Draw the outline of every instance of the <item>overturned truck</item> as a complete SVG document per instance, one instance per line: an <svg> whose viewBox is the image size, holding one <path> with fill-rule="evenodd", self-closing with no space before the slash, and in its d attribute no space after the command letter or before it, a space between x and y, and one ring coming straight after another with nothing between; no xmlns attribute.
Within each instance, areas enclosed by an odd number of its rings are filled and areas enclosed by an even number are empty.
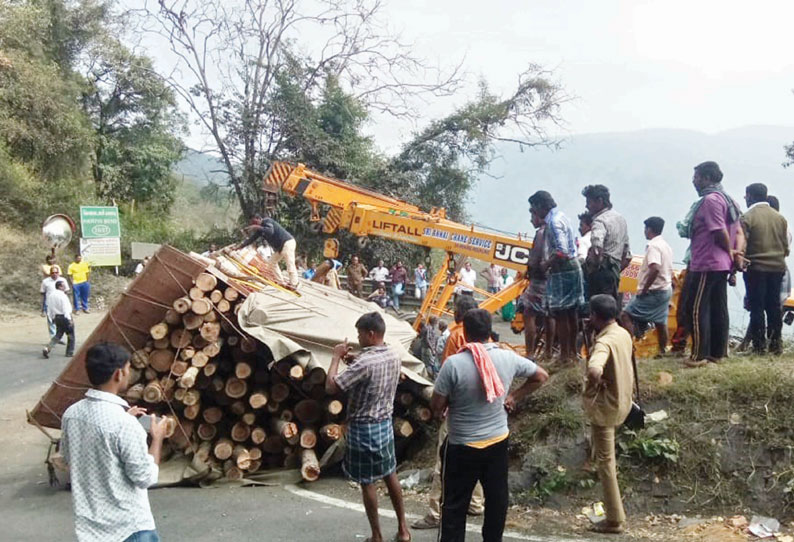
<svg viewBox="0 0 794 542"><path fill-rule="evenodd" d="M363 312L381 311L376 305L313 282L304 281L296 292L279 287L254 267L188 255L164 245L123 294L31 412L29 421L39 426L59 429L62 413L90 387L85 370L85 352L93 345L103 341L119 343L133 352L130 385L125 399L168 418L167 456L172 467L163 469L163 484L188 480L204 482L220 478L255 481L272 469L297 468L305 481L317 480L323 467L339 460L344 444L344 398L325 394L325 381L333 346L355 336L354 323ZM424 365L406 349L416 335L409 324L383 313L387 325L386 342L398 352L404 365L395 405L394 426L398 449L406 447L419 427L432 419L428 405L431 382L426 379Z"/></svg>

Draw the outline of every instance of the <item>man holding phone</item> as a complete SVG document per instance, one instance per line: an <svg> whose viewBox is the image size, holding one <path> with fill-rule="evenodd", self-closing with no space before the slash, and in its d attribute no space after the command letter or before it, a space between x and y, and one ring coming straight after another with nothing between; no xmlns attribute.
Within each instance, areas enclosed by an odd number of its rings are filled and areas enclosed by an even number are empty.
<svg viewBox="0 0 794 542"><path fill-rule="evenodd" d="M85 358L86 373L93 387L86 392L85 398L68 408L64 414L62 424L61 452L70 469L77 541L159 542L148 499L147 489L158 481L160 455L166 429L165 419L152 415L139 423L136 416L145 413L145 409L130 406L119 396L127 390L130 371L130 354L124 347L111 343L99 343L89 349ZM148 424L152 441L147 451L147 436L143 424Z"/></svg>
<svg viewBox="0 0 794 542"><path fill-rule="evenodd" d="M325 386L329 396L345 391L348 395L347 416L347 444L343 468L348 476L361 485L363 500L372 533L369 542L380 542L384 540L380 528L378 513L377 481L383 479L388 489L390 498L398 520L398 534L391 540L405 542L411 539L406 521L401 489L396 473L396 459L392 421L393 405L400 374L401 361L396 352L384 343L385 323L379 312L371 312L360 317L356 323L361 353L353 357L347 341L335 347ZM347 368L339 374L339 365L341 361L347 362Z"/></svg>

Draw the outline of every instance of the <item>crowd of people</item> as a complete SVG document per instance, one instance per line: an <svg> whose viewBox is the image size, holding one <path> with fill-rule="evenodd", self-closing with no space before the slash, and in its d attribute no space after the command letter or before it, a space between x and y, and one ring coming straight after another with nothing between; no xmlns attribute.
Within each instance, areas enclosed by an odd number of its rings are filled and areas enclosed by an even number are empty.
<svg viewBox="0 0 794 542"><path fill-rule="evenodd" d="M664 237L665 220L657 215L644 220L644 234L647 244L637 279L637 290L623 308L624 293L619 291L621 272L632 262L626 221L612 206L609 189L602 185L590 185L582 191L587 211L579 215L578 239L571 222L559 208L550 193L540 190L529 197L531 219L536 232L528 266L529 286L519 300L524 319L527 351L537 355L540 342L545 343L544 357L551 358L551 346L558 343L561 362L572 362L577 357L577 338L583 333L582 320L587 314L587 299L600 294L613 296L620 311L619 321L632 335L641 335L651 325L657 330L660 356L668 352L668 320L673 290L673 250ZM785 259L789 253L790 236L786 220L779 212L779 202L761 182L747 186L745 195L746 213L721 185L723 174L716 162L704 162L694 167L693 184L698 196L686 216L676 224L677 233L689 242L676 312L677 329L672 341L674 351L682 354L690 336L692 340L691 354L684 364L690 367L699 367L711 362L717 363L728 355L729 322L727 287L735 284L737 273L742 273L747 293L745 304L750 313L748 339L754 352L779 354L781 350L782 305L791 290ZM539 340L540 321L545 340Z"/></svg>
<svg viewBox="0 0 794 542"><path fill-rule="evenodd" d="M431 316L419 335L414 353L424 360L435 382L430 407L441 421L428 514L411 526L416 529L438 528L441 542L464 541L467 514L483 515L482 536L486 542L502 540L508 504L508 415L520 408L523 399L545 384L549 374L535 361L538 336L545 336L547 361L556 342L563 362L577 360L577 338L580 332L588 348L582 402L584 414L590 424L592 460L604 493L605 518L591 527L599 533L622 533L626 519L617 478L615 432L631 412L635 374L632 336L651 324L658 330L660 354L667 349L667 322L673 286L673 251L663 236L665 220L655 215L644 220L645 251L637 279L639 288L625 308L619 288L621 273L631 262L627 222L612 206L608 188L595 184L582 190L587 211L579 215L578 240L573 225L546 190L529 196L531 222L537 230L526 273L531 282L517 303L525 319L527 357L521 356L495 342L490 312L478 308L474 295L477 274L468 263L459 271L453 324ZM781 353L781 292L788 294L786 263L790 241L787 223L764 185L756 182L745 189L746 212L721 186L722 172L714 161L695 166L693 180L698 196L685 218L676 224L677 233L690 241L677 311L678 327L673 343L676 349L692 335L691 367L719 361L727 355L728 324L727 287L743 272L751 318L748 333L754 352ZM71 466L78 539L159 540L145 490L156 482L164 429L163 421L152 416L150 427L151 443L147 448L146 433L134 419L144 412L121 399L130 373L130 353L121 347L104 343L93 346L86 354L86 369L93 388L63 416L63 456ZM393 540L408 541L411 537L396 469L392 414L402 361L396 351L385 343L386 323L379 311L362 315L356 323L359 352L346 341L334 348L325 386L328 394L347 394L345 474L359 484L374 542L385 540L379 523L377 481L384 481L399 524ZM382 260L369 271L355 255L346 268L350 292L363 297L362 285L369 277L377 286L368 297L382 307L397 306L408 285L409 272L400 260L389 269ZM42 285L43 299L59 336L68 331L61 311L69 302L59 268L51 262ZM274 228L252 232L246 243L276 235L274 251L286 260L290 279L295 281L294 243ZM509 272L492 265L480 272L491 294L510 285ZM420 263L413 272L418 298L427 286L426 270ZM323 263L335 272L343 264L332 261ZM106 449L112 458L96 455Z"/></svg>
<svg viewBox="0 0 794 542"><path fill-rule="evenodd" d="M47 255L44 263L40 267L43 277L40 284L41 304L41 315L46 318L49 337L49 342L42 351L43 357L48 358L53 348L58 344L62 344L64 335L67 337L66 344L66 356L71 358L75 349L75 339L74 316L81 311L85 314L89 314L90 281L91 267L89 263L83 260L82 256L78 253L67 267L68 280L63 276L61 268L53 254ZM73 305L67 294L72 291Z"/></svg>

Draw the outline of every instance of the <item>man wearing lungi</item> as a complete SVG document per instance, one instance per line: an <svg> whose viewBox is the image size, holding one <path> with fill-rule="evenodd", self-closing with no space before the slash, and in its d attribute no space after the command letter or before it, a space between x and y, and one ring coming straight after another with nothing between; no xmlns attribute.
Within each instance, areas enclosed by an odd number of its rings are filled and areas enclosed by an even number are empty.
<svg viewBox="0 0 794 542"><path fill-rule="evenodd" d="M362 348L361 353L353 357L347 341L335 347L326 382L326 391L330 396L342 391L348 395L347 416L347 444L343 468L348 476L361 485L363 500L372 533L366 542L383 542L383 538L379 523L376 481L383 479L388 489L391 501L398 520L398 533L393 540L409 541L411 537L406 521L400 484L396 475L396 459L392 421L393 405L400 374L401 361L398 355L384 343L385 323L380 313L372 312L360 317L356 323L359 344ZM348 367L339 374L339 363L344 360Z"/></svg>
<svg viewBox="0 0 794 542"><path fill-rule="evenodd" d="M489 341L492 329L491 315L486 309L472 309L463 316L463 325L466 342L460 352L446 360L436 380L430 406L437 417L447 417L448 434L441 451L443 493L440 532L440 542L465 542L466 516L475 485L479 481L483 487L485 502L482 536L483 542L502 542L508 503L508 430L507 416L523 398L541 386L548 378L548 374L532 361ZM508 394L513 378L526 378L523 385Z"/></svg>
<svg viewBox="0 0 794 542"><path fill-rule="evenodd" d="M650 217L644 221L645 227L645 235L648 243L638 277L638 292L626 307L621 316L621 323L631 334L635 335L635 323L641 326L651 323L655 325L658 337L660 356L665 353L668 340L668 332L667 323L669 311L669 305L672 295L672 262L673 256L671 247L661 236L664 226L664 220L659 217Z"/></svg>
<svg viewBox="0 0 794 542"><path fill-rule="evenodd" d="M577 312L584 304L582 271L577 256L574 231L567 217L557 208L557 204L547 191L538 191L529 198L530 213L545 221L543 260L541 267L547 276L544 304L546 310L555 319L557 336L560 343L560 363L573 363L577 360L575 348L577 332Z"/></svg>

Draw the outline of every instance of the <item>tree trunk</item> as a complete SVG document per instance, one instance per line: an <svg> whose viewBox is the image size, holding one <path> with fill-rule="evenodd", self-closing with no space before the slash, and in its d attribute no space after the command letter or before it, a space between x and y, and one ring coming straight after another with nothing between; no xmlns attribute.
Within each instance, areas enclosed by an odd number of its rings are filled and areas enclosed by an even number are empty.
<svg viewBox="0 0 794 542"><path fill-rule="evenodd" d="M332 417L337 417L343 412L344 406L342 402L336 399L331 399L326 402L325 407L326 412Z"/></svg>
<svg viewBox="0 0 794 542"><path fill-rule="evenodd" d="M204 291L197 287L191 287L188 293L188 297L192 300L196 300L204 298Z"/></svg>
<svg viewBox="0 0 794 542"><path fill-rule="evenodd" d="M189 330L183 329L178 329L171 332L170 339L171 345L174 349L178 349L185 348L191 344L192 339L192 335Z"/></svg>
<svg viewBox="0 0 794 542"><path fill-rule="evenodd" d="M208 299L204 298L200 298L193 301L191 305L191 311L198 315L203 316L212 311L212 304Z"/></svg>
<svg viewBox="0 0 794 542"><path fill-rule="evenodd" d="M239 444L234 447L232 455L236 465L239 469L246 470L250 465L250 455L247 449L242 445Z"/></svg>
<svg viewBox="0 0 794 542"><path fill-rule="evenodd" d="M205 272L200 274L195 280L195 284L198 288L204 292L209 292L215 289L217 285L217 279L214 275Z"/></svg>
<svg viewBox="0 0 794 542"><path fill-rule="evenodd" d="M270 391L270 397L274 402L278 403L282 403L289 397L290 391L289 387L285 384L281 383L277 383L272 385Z"/></svg>
<svg viewBox="0 0 794 542"><path fill-rule="evenodd" d="M212 302L216 304L222 299L224 299L223 296L223 292L217 289L212 291L209 297Z"/></svg>
<svg viewBox="0 0 794 542"><path fill-rule="evenodd" d="M172 325L177 325L182 322L181 314L172 308L169 308L166 312L164 318L165 323Z"/></svg>
<svg viewBox="0 0 794 542"><path fill-rule="evenodd" d="M213 455L219 460L224 461L230 458L232 454L234 445L230 439L226 438L220 438L215 444L213 451Z"/></svg>
<svg viewBox="0 0 794 542"><path fill-rule="evenodd" d="M340 425L336 424L327 424L320 429L320 433L321 437L324 441L328 443L336 441L341 437L342 433L342 429Z"/></svg>
<svg viewBox="0 0 794 542"><path fill-rule="evenodd" d="M231 304L228 300L222 299L216 303L216 307L218 311L222 313L226 313L230 311L231 309Z"/></svg>
<svg viewBox="0 0 794 542"><path fill-rule="evenodd" d="M182 323L185 329L190 330L196 330L202 325L204 321L203 317L198 314L194 312L187 312L182 317Z"/></svg>
<svg viewBox="0 0 794 542"><path fill-rule="evenodd" d="M299 435L297 426L292 422L274 418L270 422L275 433L279 435L287 442L291 444L297 444Z"/></svg>
<svg viewBox="0 0 794 542"><path fill-rule="evenodd" d="M235 377L231 377L226 381L225 388L225 392L227 396L233 398L238 399L242 397L246 394L247 390L247 383Z"/></svg>
<svg viewBox="0 0 794 542"><path fill-rule="evenodd" d="M200 423L197 429L197 434L199 438L203 441L211 441L216 437L217 433L217 427L214 425L206 423Z"/></svg>
<svg viewBox="0 0 794 542"><path fill-rule="evenodd" d="M145 387L143 391L142 397L145 402L154 404L162 402L163 398L163 391L158 381L153 381L148 383Z"/></svg>
<svg viewBox="0 0 794 542"><path fill-rule="evenodd" d="M188 297L183 297L176 299L173 303L173 308L177 313L182 314L187 313L190 309L192 304L192 300Z"/></svg>
<svg viewBox="0 0 794 542"><path fill-rule="evenodd" d="M229 286L224 291L224 297L227 301L232 302L233 302L238 299L239 295L239 292L235 289L233 287Z"/></svg>
<svg viewBox="0 0 794 542"><path fill-rule="evenodd" d="M303 479L307 481L315 481L319 478L320 472L319 463L315 451L312 449L304 449L301 454L301 474Z"/></svg>
<svg viewBox="0 0 794 542"><path fill-rule="evenodd" d="M155 350L150 353L149 358L149 367L158 372L168 372L174 360L175 354L172 350L168 349L169 350Z"/></svg>
<svg viewBox="0 0 794 542"><path fill-rule="evenodd" d="M251 433L251 427L247 424L241 421L239 421L232 427L230 435L232 439L236 442L245 442L249 437Z"/></svg>
<svg viewBox="0 0 794 542"><path fill-rule="evenodd" d="M244 362L240 362L235 365L235 374L237 378L244 380L251 376L253 370L250 364Z"/></svg>
<svg viewBox="0 0 794 542"><path fill-rule="evenodd" d="M262 408L266 406L268 402L268 397L266 392L261 390L256 390L250 395L249 400L249 405L254 409L258 409Z"/></svg>
<svg viewBox="0 0 794 542"><path fill-rule="evenodd" d="M394 417L393 423L395 434L399 437L405 438L410 437L413 433L413 427L409 421L398 417Z"/></svg>
<svg viewBox="0 0 794 542"><path fill-rule="evenodd" d="M209 407L205 409L202 416L205 422L209 424L217 424L223 417L223 411L218 407Z"/></svg>
<svg viewBox="0 0 794 542"><path fill-rule="evenodd" d="M251 436L250 437L252 442L257 445L261 444L266 440L267 436L266 431L261 427L254 427L251 432Z"/></svg>
<svg viewBox="0 0 794 542"><path fill-rule="evenodd" d="M322 407L318 402L310 399L306 399L297 403L294 408L294 413L298 420L305 424L312 424L318 421L322 414Z"/></svg>
<svg viewBox="0 0 794 542"><path fill-rule="evenodd" d="M198 376L199 368L192 366L186 369L179 382L179 386L183 388L191 388L195 386L196 380Z"/></svg>
<svg viewBox="0 0 794 542"><path fill-rule="evenodd" d="M220 326L218 322L205 322L200 328L200 333L203 338L208 342L212 342L216 341L219 337L220 331Z"/></svg>
<svg viewBox="0 0 794 542"><path fill-rule="evenodd" d="M150 336L155 340L164 338L168 335L169 329L168 325L164 322L161 322L154 325L150 328Z"/></svg>
<svg viewBox="0 0 794 542"><path fill-rule="evenodd" d="M300 433L299 443L301 448L308 449L312 449L316 446L317 440L317 435L315 430L310 428L304 428Z"/></svg>

